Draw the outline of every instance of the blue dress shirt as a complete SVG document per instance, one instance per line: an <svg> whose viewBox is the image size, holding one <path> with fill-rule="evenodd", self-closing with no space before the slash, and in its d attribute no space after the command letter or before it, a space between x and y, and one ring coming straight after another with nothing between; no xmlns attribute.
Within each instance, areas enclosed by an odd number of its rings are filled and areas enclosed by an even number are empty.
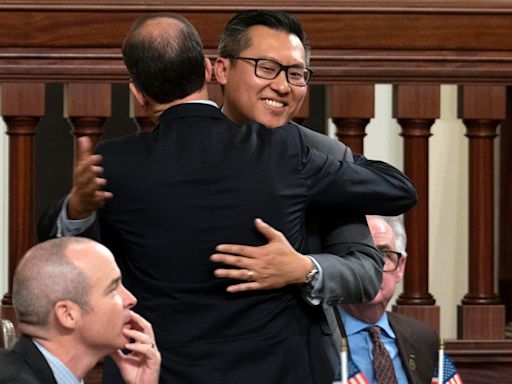
<svg viewBox="0 0 512 384"><path fill-rule="evenodd" d="M370 383L376 383L373 372L372 353L372 343L369 332L364 329L374 325L381 327L381 340L391 357L396 375L398 384L408 384L407 376L403 368L396 342L396 336L391 327L385 312L376 324L369 324L358 319L352 316L340 307L340 312L348 339L351 357L353 362L366 377Z"/></svg>

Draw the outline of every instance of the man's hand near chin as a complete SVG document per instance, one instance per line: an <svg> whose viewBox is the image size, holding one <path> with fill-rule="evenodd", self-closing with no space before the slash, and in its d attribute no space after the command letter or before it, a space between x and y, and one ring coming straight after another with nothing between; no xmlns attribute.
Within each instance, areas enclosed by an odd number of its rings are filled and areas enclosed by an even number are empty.
<svg viewBox="0 0 512 384"><path fill-rule="evenodd" d="M123 347L131 352L125 355L121 350L114 351L110 356L116 364L126 384L158 384L161 361L161 356L156 345L154 334L151 324L139 315L131 311L131 320L132 328L123 329L123 334L131 341Z"/></svg>

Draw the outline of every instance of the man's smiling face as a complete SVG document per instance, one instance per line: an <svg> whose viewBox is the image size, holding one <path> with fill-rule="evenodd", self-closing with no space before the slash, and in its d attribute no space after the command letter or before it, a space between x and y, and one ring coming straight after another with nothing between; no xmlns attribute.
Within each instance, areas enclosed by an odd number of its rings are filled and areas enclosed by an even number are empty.
<svg viewBox="0 0 512 384"><path fill-rule="evenodd" d="M224 86L224 102L223 111L229 118L239 124L255 121L268 127L273 128L286 124L298 113L307 91L307 86L298 86L290 85L287 81L285 72L281 71L276 79L268 80L260 78L255 75L255 62L247 60L235 60L224 58L218 58L216 65L216 77L218 82ZM298 36L258 25L248 28L251 45L241 52L238 56L259 59L269 59L286 66L293 65L306 66L304 47Z"/></svg>

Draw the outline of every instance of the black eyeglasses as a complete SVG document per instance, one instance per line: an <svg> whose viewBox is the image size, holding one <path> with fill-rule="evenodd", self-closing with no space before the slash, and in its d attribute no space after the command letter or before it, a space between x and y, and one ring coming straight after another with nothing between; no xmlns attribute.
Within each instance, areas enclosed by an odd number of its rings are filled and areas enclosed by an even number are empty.
<svg viewBox="0 0 512 384"><path fill-rule="evenodd" d="M287 82L292 85L301 87L306 86L313 72L313 71L308 68L298 65L285 66L273 60L267 59L243 57L228 57L229 59L236 60L247 60L255 62L255 75L260 78L271 80L277 78L281 71L285 71Z"/></svg>
<svg viewBox="0 0 512 384"><path fill-rule="evenodd" d="M384 272L392 272L394 271L398 268L400 259L403 256L401 252L384 249L379 249L383 257L384 262L383 271Z"/></svg>

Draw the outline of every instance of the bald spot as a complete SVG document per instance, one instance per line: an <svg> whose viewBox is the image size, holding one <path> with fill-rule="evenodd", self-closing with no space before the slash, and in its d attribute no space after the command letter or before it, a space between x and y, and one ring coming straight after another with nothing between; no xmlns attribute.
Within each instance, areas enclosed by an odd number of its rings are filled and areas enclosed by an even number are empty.
<svg viewBox="0 0 512 384"><path fill-rule="evenodd" d="M388 223L384 219L377 217L369 216L367 219L368 225L374 242L377 247L382 247L384 246L391 247L391 249L395 249L396 243L395 235L392 229Z"/></svg>

